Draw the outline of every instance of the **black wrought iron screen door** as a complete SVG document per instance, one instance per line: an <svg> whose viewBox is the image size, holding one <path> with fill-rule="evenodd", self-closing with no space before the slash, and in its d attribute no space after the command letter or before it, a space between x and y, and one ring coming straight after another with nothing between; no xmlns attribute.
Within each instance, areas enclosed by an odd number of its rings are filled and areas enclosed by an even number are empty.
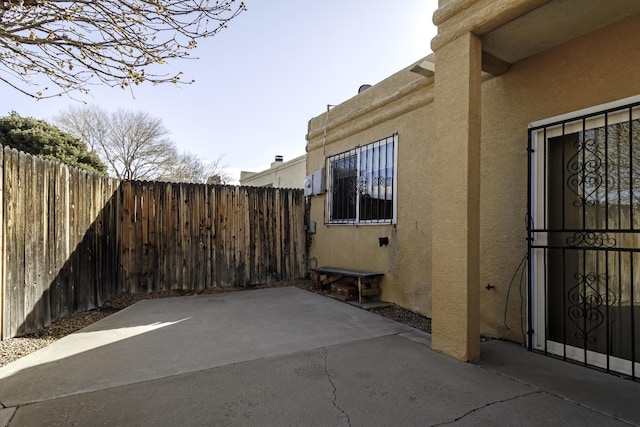
<svg viewBox="0 0 640 427"><path fill-rule="evenodd" d="M529 135L529 250L530 346L545 352L637 378L640 370L640 103L636 102L617 107L610 105L575 116L532 125Z"/></svg>

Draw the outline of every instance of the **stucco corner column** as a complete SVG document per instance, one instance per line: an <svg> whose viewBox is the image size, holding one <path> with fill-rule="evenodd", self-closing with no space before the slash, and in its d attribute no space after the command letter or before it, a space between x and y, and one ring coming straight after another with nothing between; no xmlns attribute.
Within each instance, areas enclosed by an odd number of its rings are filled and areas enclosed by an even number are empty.
<svg viewBox="0 0 640 427"><path fill-rule="evenodd" d="M468 32L436 50L435 99L434 107L435 137L432 148L432 306L432 349L463 361L476 361L480 359L479 296L479 226L481 101L481 64L482 50L480 37Z"/></svg>

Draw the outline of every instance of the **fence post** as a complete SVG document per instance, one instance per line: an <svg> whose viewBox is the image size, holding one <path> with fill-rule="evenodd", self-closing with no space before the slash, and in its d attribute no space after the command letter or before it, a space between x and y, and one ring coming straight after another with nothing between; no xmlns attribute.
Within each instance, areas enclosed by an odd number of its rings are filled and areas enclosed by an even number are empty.
<svg viewBox="0 0 640 427"><path fill-rule="evenodd" d="M4 201L4 175L5 171L4 164L4 150L0 150L0 227L0 341L5 339L4 332L5 296L5 283L6 285L5 276L5 238L4 240L5 232L4 209L5 204Z"/></svg>

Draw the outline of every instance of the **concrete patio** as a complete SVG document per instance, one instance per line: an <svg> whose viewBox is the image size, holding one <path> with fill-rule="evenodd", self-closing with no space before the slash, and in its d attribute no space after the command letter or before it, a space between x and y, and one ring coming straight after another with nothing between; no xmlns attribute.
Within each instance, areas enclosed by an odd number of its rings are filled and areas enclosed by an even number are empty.
<svg viewBox="0 0 640 427"><path fill-rule="evenodd" d="M0 426L90 425L129 426L221 425L226 426L321 426L554 425L577 426L640 425L640 383L531 353L514 343L491 341L482 344L483 361L476 365L457 362L430 350L430 335L342 302L291 287L232 293L142 301L0 369Z"/></svg>

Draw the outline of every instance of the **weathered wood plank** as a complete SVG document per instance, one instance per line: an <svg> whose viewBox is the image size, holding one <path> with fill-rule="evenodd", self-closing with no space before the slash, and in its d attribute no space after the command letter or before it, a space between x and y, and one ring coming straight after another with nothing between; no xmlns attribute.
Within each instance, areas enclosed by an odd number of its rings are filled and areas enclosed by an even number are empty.
<svg viewBox="0 0 640 427"><path fill-rule="evenodd" d="M110 295L114 296L122 292L122 277L121 270L122 242L121 237L122 223L121 219L122 213L122 198L121 183L114 179L108 179L110 191L109 199L111 202L111 212L109 224L110 232L109 240L113 246L110 248L113 258L112 263L108 268L108 275L112 281L112 286Z"/></svg>
<svg viewBox="0 0 640 427"><path fill-rule="evenodd" d="M165 192L165 211L164 211L166 227L166 239L163 259L166 289L175 289L175 268L176 236L176 216L174 200L174 194L175 190L172 185L166 183Z"/></svg>
<svg viewBox="0 0 640 427"><path fill-rule="evenodd" d="M108 209L108 214L105 218L105 225L107 228L107 235L105 239L107 243L107 249L110 254L110 263L104 267L105 271L104 275L107 279L109 286L108 298L110 299L120 292L119 284L120 282L120 245L121 243L119 235L120 213L120 194L119 183L110 178L105 178L108 191L106 197Z"/></svg>
<svg viewBox="0 0 640 427"><path fill-rule="evenodd" d="M294 278L305 272L306 237L303 230L304 200L301 191L275 189L140 182L121 182L5 149L0 159L3 205L0 214L5 250L0 268L2 322L0 329L4 338L39 327L76 311L100 306L112 296L123 291L132 293L166 289L200 290L210 287L264 283Z"/></svg>
<svg viewBox="0 0 640 427"><path fill-rule="evenodd" d="M249 285L253 284L252 279L252 222L253 216L251 198L247 188L239 187L242 192L242 196L244 200L244 208L241 214L244 213L244 221L243 234L244 240L243 245L244 257L243 261L244 267L244 273L243 282L245 285Z"/></svg>
<svg viewBox="0 0 640 427"><path fill-rule="evenodd" d="M132 207L133 203L132 199L131 182L123 182L121 186L122 196L122 218L121 232L122 232L121 242L122 284L122 289L125 293L130 292L130 281L131 269L130 265L131 251L130 236L132 232L132 221L133 211Z"/></svg>
<svg viewBox="0 0 640 427"><path fill-rule="evenodd" d="M240 272L239 267L241 256L241 247L240 249L241 242L240 235L241 223L241 219L239 216L239 210L240 198L236 187L231 187L232 200L231 204L232 208L232 217L233 227L231 239L232 239L232 247L233 255L230 267L232 273L231 286L237 286L240 281Z"/></svg>
<svg viewBox="0 0 640 427"><path fill-rule="evenodd" d="M282 258L283 270L282 277L289 277L291 274L293 269L290 263L291 259L291 228L292 218L290 217L291 213L290 208L290 192L286 191L281 191L280 194L282 201L282 209L280 214L282 221L283 236L282 241L282 251L283 253Z"/></svg>
<svg viewBox="0 0 640 427"><path fill-rule="evenodd" d="M15 180L16 184L16 191L15 198L16 202L15 211L16 230L14 266L14 284L16 303L11 305L14 307L14 327L17 332L22 332L28 312L25 312L26 299L25 290L26 286L25 267L25 243L27 228L26 222L19 220L27 215L26 207L28 191L26 168L27 168L27 158L25 154L21 153L16 153L16 163L17 163Z"/></svg>
<svg viewBox="0 0 640 427"><path fill-rule="evenodd" d="M234 233L235 227L233 211L233 197L232 190L228 187L224 187L224 197L225 201L223 214L225 218L224 225L224 240L223 251L225 255L224 271L223 282L224 286L229 286L232 284L234 279L233 274L234 273L233 266L235 254L234 237Z"/></svg>
<svg viewBox="0 0 640 427"><path fill-rule="evenodd" d="M260 229L261 237L258 244L261 252L260 262L261 266L261 281L265 283L269 283L269 278L271 266L271 262L270 260L272 252L271 247L272 239L268 239L271 220L270 213L270 202L269 191L264 190L259 193L261 200L261 231Z"/></svg>
<svg viewBox="0 0 640 427"><path fill-rule="evenodd" d="M201 240L203 263L203 289L207 289L211 288L211 237L212 239L211 230L211 218L210 214L211 204L211 195L210 186L206 185L201 185L201 191L203 192L203 196L201 212L202 218L202 242Z"/></svg>
<svg viewBox="0 0 640 427"><path fill-rule="evenodd" d="M299 212L299 217L297 221L298 231L299 250L296 253L305 255L298 258L298 263L299 269L297 277L300 278L306 277L308 273L309 259L309 250L306 230L304 224L307 217L307 208L308 210L311 204L307 205L303 190L297 191L298 199L297 205Z"/></svg>
<svg viewBox="0 0 640 427"><path fill-rule="evenodd" d="M74 194L73 198L74 202L73 212L74 216L74 241L72 258L73 262L72 270L73 280L74 299L73 312L86 310L86 296L85 279L87 258L87 246L85 240L87 203L86 202L86 192L85 187L87 182L85 172L74 168L74 174L76 177L73 187Z"/></svg>
<svg viewBox="0 0 640 427"><path fill-rule="evenodd" d="M96 252L96 237L97 229L95 209L95 199L92 194L95 190L95 184L96 176L92 174L86 174L85 179L84 192L85 212L83 232L83 240L86 251L85 260L83 271L84 274L82 287L84 288L84 310L92 309L96 307L96 294L95 290L97 253Z"/></svg>
<svg viewBox="0 0 640 427"><path fill-rule="evenodd" d="M249 246L247 243L246 237L250 230L248 225L247 212L248 206L245 187L236 187L238 195L238 206L237 213L239 225L238 245L239 247L238 272L239 276L236 285L241 286L247 286L249 283L249 273L247 269L249 265L247 261L247 257L249 250Z"/></svg>
<svg viewBox="0 0 640 427"><path fill-rule="evenodd" d="M280 189L276 189L275 199L276 203L275 209L276 225L276 239L277 245L276 249L277 265L277 270L276 281L282 280L283 274L283 267L284 263L283 260L284 256L283 251L283 243L284 235L283 230L284 230L281 211L285 208L282 202L282 193Z"/></svg>
<svg viewBox="0 0 640 427"><path fill-rule="evenodd" d="M222 241L221 236L220 213L221 204L220 199L221 186L214 186L212 190L212 202L211 206L212 228L212 273L212 287L220 287L220 276L221 254L221 250L220 246Z"/></svg>
<svg viewBox="0 0 640 427"><path fill-rule="evenodd" d="M98 304L101 306L115 295L115 276L114 272L115 260L115 252L114 254L115 243L113 240L113 212L115 204L113 199L114 193L111 186L111 181L107 176L101 179L102 192L102 202L101 217L102 233L100 241L102 248L104 261L101 265L101 283Z"/></svg>
<svg viewBox="0 0 640 427"><path fill-rule="evenodd" d="M225 187L221 187L220 191L218 215L220 235L218 248L219 264L218 274L219 276L219 286L223 287L228 286L229 275L228 268L231 253L230 251L229 238L230 218L227 213L228 199L228 189Z"/></svg>
<svg viewBox="0 0 640 427"><path fill-rule="evenodd" d="M181 234L181 219L179 207L180 201L180 185L171 185L171 196L172 230L172 234L171 238L172 242L172 246L170 264L172 285L171 286L171 290L179 289L181 285L180 281L181 265L180 256Z"/></svg>
<svg viewBox="0 0 640 427"><path fill-rule="evenodd" d="M164 220L164 197L165 187L161 184L157 184L152 187L153 209L153 230L151 233L151 239L154 243L154 254L152 259L154 272L153 282L154 290L165 290L165 282L164 273L161 262L161 256L165 253L164 242L165 229Z"/></svg>
<svg viewBox="0 0 640 427"><path fill-rule="evenodd" d="M12 151L9 147L5 147L4 152L4 193L5 247L4 251L5 279L4 294L5 308L3 311L3 338L9 338L14 336L17 331L16 318L17 314L17 305L21 305L16 282L17 280L17 237L18 227L17 206L18 178L17 151Z"/></svg>
<svg viewBox="0 0 640 427"><path fill-rule="evenodd" d="M137 187L139 198L139 210L140 214L136 224L136 230L140 233L136 242L143 244L139 248L137 261L140 263L136 264L139 271L139 278L136 292L148 293L152 290L149 281L150 274L149 253L149 224L150 220L149 215L149 198L148 189L146 183L138 182Z"/></svg>
<svg viewBox="0 0 640 427"><path fill-rule="evenodd" d="M251 187L245 189L247 196L247 208L246 210L248 226L248 233L246 233L245 242L247 253L246 259L247 259L248 276L249 284L257 284L257 275L255 258L256 252L256 248L255 244L256 240L256 227L258 218L256 204L256 194Z"/></svg>
<svg viewBox="0 0 640 427"><path fill-rule="evenodd" d="M98 307L102 305L105 280L103 276L103 267L108 261L108 256L105 252L104 237L106 233L103 227L104 223L103 219L105 204L104 198L105 192L103 185L103 178L95 174L93 178L92 194L90 195L92 199L94 232L93 240L92 244L94 249L94 257L92 265L94 269L93 276L93 308Z"/></svg>
<svg viewBox="0 0 640 427"><path fill-rule="evenodd" d="M38 159L37 184L40 190L36 201L39 226L40 231L38 238L38 242L41 248L41 253L37 255L37 267L36 272L38 287L37 291L38 303L41 309L38 321L38 327L43 327L51 325L50 298L50 289L51 279L49 269L50 254L49 251L49 241L48 202L50 197L49 192L49 176L50 162L43 159Z"/></svg>
<svg viewBox="0 0 640 427"><path fill-rule="evenodd" d="M62 318L68 314L67 295L67 277L69 273L69 269L67 264L69 255L69 211L68 207L69 199L69 174L68 167L64 165L57 165L55 173L55 201L54 212L55 222L53 231L55 243L55 258L54 265L55 277L52 292L52 316L56 319Z"/></svg>
<svg viewBox="0 0 640 427"><path fill-rule="evenodd" d="M182 249L183 273L183 280L182 289L187 290L192 289L194 285L194 242L198 237L194 235L195 225L193 184L184 184L185 193L185 197L183 201L182 208L185 214L185 219L182 238L184 243Z"/></svg>
<svg viewBox="0 0 640 427"><path fill-rule="evenodd" d="M3 179L6 169L4 163L4 150L0 150L0 248L5 248L5 232L4 219L5 221L4 212L5 208L4 201L5 197L4 190L4 179ZM6 283L4 254L0 252L0 340L4 340L4 325L5 319L4 320L5 305L5 289Z"/></svg>
<svg viewBox="0 0 640 427"><path fill-rule="evenodd" d="M148 265L149 273L147 277L149 293L157 290L156 284L158 279L157 270L157 252L158 244L157 237L156 198L156 189L154 184L145 182L145 187L147 198L147 205L146 209L147 215L147 235L148 242L146 254L146 258L148 261Z"/></svg>
<svg viewBox="0 0 640 427"><path fill-rule="evenodd" d="M191 245L188 252L190 279L190 289L201 290L201 264L200 235L200 192L198 186L195 184L189 184L190 191L191 215L190 227Z"/></svg>
<svg viewBox="0 0 640 427"><path fill-rule="evenodd" d="M185 224L186 238L189 243L185 245L184 260L185 258L186 285L185 289L196 289L197 273L196 264L198 257L197 245L198 241L197 226L198 219L197 216L197 201L195 195L195 185L190 183L186 185L188 190L188 203L185 203L184 207L188 207L188 211L189 217L188 224Z"/></svg>
<svg viewBox="0 0 640 427"><path fill-rule="evenodd" d="M38 190L37 179L37 159L32 156L21 156L21 168L26 174L20 174L24 184L24 193L23 203L25 215L30 217L29 223L25 226L24 245L24 314L25 318L21 327L22 330L32 330L37 329L38 325L37 288L38 287L36 274L37 266L37 257L39 226L39 216L36 210L38 196L35 194Z"/></svg>
<svg viewBox="0 0 640 427"><path fill-rule="evenodd" d="M228 253L225 268L226 273L225 276L225 286L233 286L235 279L235 271L234 267L236 254L235 251L236 250L235 243L236 218L234 214L234 195L233 188L229 187L225 187L226 199L226 205L225 214L227 217L226 222L226 246L225 251Z"/></svg>
<svg viewBox="0 0 640 427"><path fill-rule="evenodd" d="M46 277L45 282L47 286L46 292L47 310L45 321L45 326L48 326L57 319L54 310L56 299L56 280L57 272L55 266L56 259L55 250L56 243L55 238L55 212L56 196L55 192L56 174L56 164L48 159L45 163L46 187L46 194L43 195L45 222L47 227L46 242L47 251L46 260Z"/></svg>
<svg viewBox="0 0 640 427"><path fill-rule="evenodd" d="M94 232L93 244L94 250L94 256L93 265L94 269L93 276L93 285L94 307L100 307L103 303L103 296L106 286L103 267L108 261L108 255L105 250L104 237L106 234L103 217L106 203L104 199L105 194L104 181L102 177L95 175L94 180L91 197L92 197Z"/></svg>
<svg viewBox="0 0 640 427"><path fill-rule="evenodd" d="M15 155L7 146L4 151L5 169L5 197L4 201L5 211L5 251L4 255L5 259L5 293L6 309L3 314L4 319L3 324L4 333L3 337L13 337L17 331L15 323L16 304L20 302L16 293L16 238L18 224L17 224L16 212L17 196L15 187L18 186L17 151Z"/></svg>
<svg viewBox="0 0 640 427"><path fill-rule="evenodd" d="M207 217L206 213L207 203L207 195L206 186L202 184L196 185L198 221L197 228L199 238L197 243L198 257L198 263L195 267L198 272L198 277L197 282L195 285L197 290L202 290L206 288L207 274L206 268L207 262L207 239L208 235L207 228Z"/></svg>
<svg viewBox="0 0 640 427"><path fill-rule="evenodd" d="M176 283L177 289L185 289L185 283L186 261L184 258L184 248L189 244L185 238L185 222L188 223L188 209L185 209L184 205L187 194L187 190L185 184L177 184L176 204L177 222L178 227L176 234L177 243L176 252Z"/></svg>
<svg viewBox="0 0 640 427"><path fill-rule="evenodd" d="M134 269L135 271L133 287L133 293L143 293L147 291L143 286L143 279L149 266L144 266L144 252L145 250L143 234L146 230L146 225L143 224L145 221L143 210L144 203L142 183L139 181L134 182L135 196L135 216L133 244L134 252Z"/></svg>
<svg viewBox="0 0 640 427"><path fill-rule="evenodd" d="M210 289L212 286L212 227L211 204L213 191L211 186L205 186L203 190L205 196L203 210L203 223L205 231L203 243L203 247L205 260L204 284L204 289Z"/></svg>
<svg viewBox="0 0 640 427"><path fill-rule="evenodd" d="M105 291L105 298L109 299L118 294L119 268L119 252L120 252L117 229L118 219L119 193L118 187L112 179L105 177L105 186L107 190L104 198L105 202L104 217L103 215L105 232L104 241L106 246L105 250L108 252L109 262L103 268L103 276L108 285L108 291Z"/></svg>
<svg viewBox="0 0 640 427"><path fill-rule="evenodd" d="M139 271L137 264L137 254L139 246L136 243L136 239L139 217L139 209L138 205L139 201L136 182L132 181L129 184L128 192L129 216L127 219L127 238L128 268L126 279L126 292L134 294L137 290L137 284Z"/></svg>
<svg viewBox="0 0 640 427"><path fill-rule="evenodd" d="M119 295L122 291L122 239L122 194L121 183L113 179L108 179L110 192L109 200L111 201L111 213L109 222L110 234L109 239L112 246L110 249L113 256L113 260L112 264L109 268L108 275L112 281L112 296Z"/></svg>

